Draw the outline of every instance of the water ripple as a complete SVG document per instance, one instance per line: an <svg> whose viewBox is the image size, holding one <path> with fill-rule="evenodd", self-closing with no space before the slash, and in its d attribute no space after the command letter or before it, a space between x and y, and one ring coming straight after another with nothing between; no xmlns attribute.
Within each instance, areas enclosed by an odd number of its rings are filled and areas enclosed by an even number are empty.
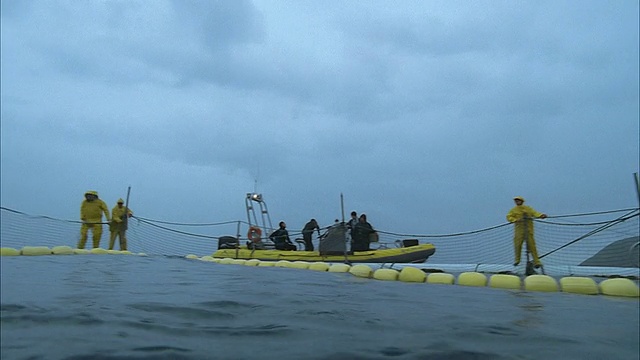
<svg viewBox="0 0 640 360"><path fill-rule="evenodd" d="M157 313L176 316L185 319L197 319L201 320L212 319L214 320L219 319L233 319L235 315L227 311L205 309L201 309L190 306L176 306L163 304L149 303L137 303L128 305L128 307L134 310L138 310L144 313Z"/></svg>
<svg viewBox="0 0 640 360"><path fill-rule="evenodd" d="M103 324L102 320L87 312L82 312L66 314L62 314L58 311L39 307L30 307L12 304L0 304L2 315L0 321L3 325L17 324L23 327L35 324L56 325L78 325L89 326Z"/></svg>
<svg viewBox="0 0 640 360"><path fill-rule="evenodd" d="M405 360L502 359L532 359L638 358L640 333L640 311L637 300L619 301L604 297L575 296L562 293L515 293L492 289L376 281L356 278L348 274L325 273L288 269L209 264L176 258L96 257L71 256L50 261L47 257L0 261L2 288L0 295L0 359L111 360L281 359L344 360L363 359Z"/></svg>

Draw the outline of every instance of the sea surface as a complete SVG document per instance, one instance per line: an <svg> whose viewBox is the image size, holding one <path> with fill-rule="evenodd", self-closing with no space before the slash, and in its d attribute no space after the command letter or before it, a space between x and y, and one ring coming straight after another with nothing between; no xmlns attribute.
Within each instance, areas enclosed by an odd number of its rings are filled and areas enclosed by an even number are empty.
<svg viewBox="0 0 640 360"><path fill-rule="evenodd" d="M177 257L110 255L73 255L69 256L1 257L1 319L0 359L390 359L639 359L640 317L638 299L556 293L523 292L486 288L381 281L358 278L347 273L329 273L298 269L225 265Z"/></svg>

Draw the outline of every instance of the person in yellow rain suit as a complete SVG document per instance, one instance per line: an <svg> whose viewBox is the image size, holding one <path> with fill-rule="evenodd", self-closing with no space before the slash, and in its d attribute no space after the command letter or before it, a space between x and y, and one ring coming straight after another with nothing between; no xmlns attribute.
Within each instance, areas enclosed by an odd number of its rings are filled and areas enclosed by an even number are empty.
<svg viewBox="0 0 640 360"><path fill-rule="evenodd" d="M88 191L84 194L85 198L81 205L80 216L82 221L81 232L81 236L78 245L78 249L84 249L87 239L87 235L90 228L92 230L93 240L93 248L98 248L100 243L102 232L102 213L105 214L107 221L110 221L109 211L105 202L98 198L98 193L95 191Z"/></svg>
<svg viewBox="0 0 640 360"><path fill-rule="evenodd" d="M532 255L535 267L538 268L542 265L538 256L534 236L534 231L533 218L540 218L545 219L547 215L539 212L529 206L523 205L525 200L519 196L514 197L514 200L516 206L509 211L506 217L508 222L515 223L514 236L514 240L515 259L514 266L516 266L520 263L522 246L524 241L526 240L528 250Z"/></svg>
<svg viewBox="0 0 640 360"><path fill-rule="evenodd" d="M128 215L127 218L131 217L134 213L129 209L124 207L124 201L121 197L117 202L117 205L113 207L111 217L112 219L110 223L110 233L109 250L113 250L114 245L116 237L119 237L120 249L122 251L127 251L127 246L126 231L128 226L128 222L125 218L125 209Z"/></svg>

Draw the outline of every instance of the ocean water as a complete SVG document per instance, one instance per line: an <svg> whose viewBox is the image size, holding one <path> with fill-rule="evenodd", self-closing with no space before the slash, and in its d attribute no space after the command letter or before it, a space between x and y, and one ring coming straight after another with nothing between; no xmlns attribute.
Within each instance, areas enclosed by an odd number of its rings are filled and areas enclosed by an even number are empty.
<svg viewBox="0 0 640 360"><path fill-rule="evenodd" d="M427 359L639 359L640 317L638 300L600 296L512 291L484 288L379 281L359 278L343 273L323 273L306 270L219 264L165 256L76 255L72 256L1 257L1 316L0 359L7 359Z"/></svg>

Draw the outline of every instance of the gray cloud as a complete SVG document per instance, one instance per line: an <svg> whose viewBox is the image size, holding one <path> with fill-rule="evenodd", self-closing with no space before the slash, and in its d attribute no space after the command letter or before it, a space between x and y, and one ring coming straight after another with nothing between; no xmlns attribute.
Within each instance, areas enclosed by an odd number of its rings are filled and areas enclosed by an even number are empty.
<svg viewBox="0 0 640 360"><path fill-rule="evenodd" d="M403 232L424 233L467 230L501 223L515 193L531 199L533 205L553 214L635 206L631 173L638 171L638 4L627 0L619 3L581 2L492 3L410 2L392 6L387 2L315 2L183 1L82 3L2 1L2 204L29 212L76 215L82 192L94 187L115 201L127 183L133 184L137 210L152 218L166 218L166 203L185 208L171 217L210 219L243 216L243 196L257 184L276 216L299 228L311 216L327 223L339 215L338 193L344 192L348 208L368 213L375 226ZM48 202L34 201L33 191Z"/></svg>

